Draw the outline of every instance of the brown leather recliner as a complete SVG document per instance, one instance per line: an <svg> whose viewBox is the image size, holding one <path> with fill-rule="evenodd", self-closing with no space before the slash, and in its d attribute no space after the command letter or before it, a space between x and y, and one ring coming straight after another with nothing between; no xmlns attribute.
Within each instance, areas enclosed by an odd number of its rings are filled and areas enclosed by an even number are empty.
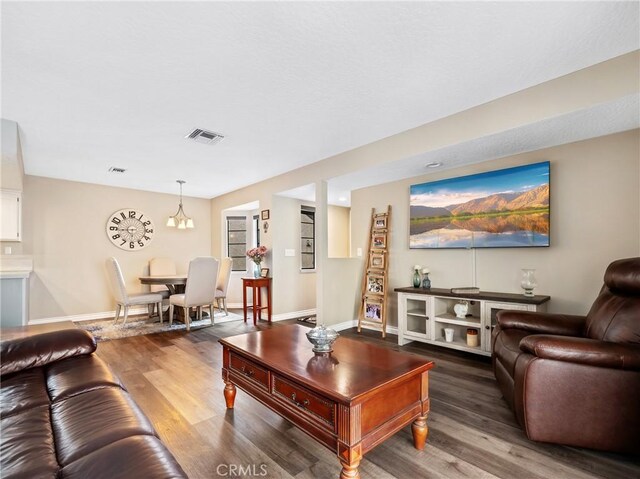
<svg viewBox="0 0 640 479"><path fill-rule="evenodd" d="M497 325L492 334L492 360L494 372L501 391L530 440L627 453L640 453L640 258L630 258L612 262L605 272L602 290L586 316L509 311L500 311L497 316Z"/></svg>

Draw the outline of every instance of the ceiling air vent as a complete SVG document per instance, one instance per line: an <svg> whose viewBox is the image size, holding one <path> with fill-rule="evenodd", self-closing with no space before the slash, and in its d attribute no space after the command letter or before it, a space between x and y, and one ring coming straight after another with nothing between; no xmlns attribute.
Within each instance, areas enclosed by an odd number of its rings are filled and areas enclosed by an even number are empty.
<svg viewBox="0 0 640 479"><path fill-rule="evenodd" d="M188 134L185 138L191 139L197 142L207 144L215 144L221 141L225 137L218 133L197 128L196 128Z"/></svg>
<svg viewBox="0 0 640 479"><path fill-rule="evenodd" d="M110 167L108 171L112 173L123 173L127 170L126 169L112 166L113 167Z"/></svg>

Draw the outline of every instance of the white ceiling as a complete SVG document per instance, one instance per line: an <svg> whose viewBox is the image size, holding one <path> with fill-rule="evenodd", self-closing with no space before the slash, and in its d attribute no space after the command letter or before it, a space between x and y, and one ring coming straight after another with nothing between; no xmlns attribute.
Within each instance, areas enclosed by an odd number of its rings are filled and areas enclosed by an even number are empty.
<svg viewBox="0 0 640 479"><path fill-rule="evenodd" d="M2 2L2 117L19 123L26 174L172 193L177 193L176 178L186 179L185 196L213 197L469 108L640 48L638 2L488 2L302 2L179 2ZM445 155L469 162L500 156L510 149L498 138L488 138L475 145L459 145ZM633 125L633 118L606 124L592 112L578 112L597 122L599 127L563 118L567 137L553 135L554 142ZM548 144L559 124L539 124L509 135L515 150ZM225 140L212 147L183 139L194 126L225 134ZM413 158L405 164L387 165L399 177L406 177L427 158ZM390 179L384 168L353 175L360 183ZM124 176L107 173L110 165L128 169ZM471 147L482 147L482 155L461 154ZM354 187L345 178L333 182L347 190Z"/></svg>

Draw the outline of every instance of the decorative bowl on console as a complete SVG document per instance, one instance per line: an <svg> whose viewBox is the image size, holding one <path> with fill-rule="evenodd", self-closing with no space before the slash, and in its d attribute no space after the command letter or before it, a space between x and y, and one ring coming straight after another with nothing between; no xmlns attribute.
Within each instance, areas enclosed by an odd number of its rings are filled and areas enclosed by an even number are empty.
<svg viewBox="0 0 640 479"><path fill-rule="evenodd" d="M312 329L306 333L308 340L312 343L314 352L321 353L327 353L333 351L333 343L335 342L339 335L335 330L326 328L322 324Z"/></svg>

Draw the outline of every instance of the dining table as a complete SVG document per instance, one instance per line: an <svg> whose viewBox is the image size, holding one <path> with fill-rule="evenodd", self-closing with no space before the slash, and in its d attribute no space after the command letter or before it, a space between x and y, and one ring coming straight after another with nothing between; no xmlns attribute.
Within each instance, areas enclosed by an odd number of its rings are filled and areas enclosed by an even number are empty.
<svg viewBox="0 0 640 479"><path fill-rule="evenodd" d="M183 293L187 282L187 274L181 275L151 275L139 277L140 283L148 285L165 285L171 294L179 294Z"/></svg>
<svg viewBox="0 0 640 479"><path fill-rule="evenodd" d="M139 279L142 284L149 285L165 285L168 289L171 295L176 294L184 294L187 281L187 274L177 275L156 275L140 276ZM175 308L175 318L183 322L184 320L182 308ZM192 321L197 319L197 313L193 312L190 315ZM203 319L207 319L209 316L205 310L203 313ZM212 310L210 314L214 314Z"/></svg>

